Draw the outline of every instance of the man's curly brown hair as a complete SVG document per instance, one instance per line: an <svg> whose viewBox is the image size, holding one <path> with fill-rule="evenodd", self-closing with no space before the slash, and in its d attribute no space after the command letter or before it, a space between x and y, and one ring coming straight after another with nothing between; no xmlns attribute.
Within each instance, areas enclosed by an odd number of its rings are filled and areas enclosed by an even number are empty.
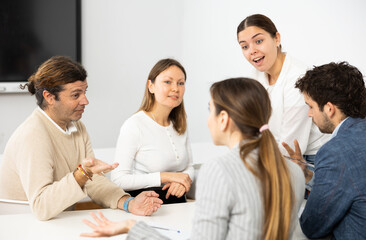
<svg viewBox="0 0 366 240"><path fill-rule="evenodd" d="M324 106L328 101L335 105L347 116L355 118L366 118L366 91L365 84L362 73L355 67L345 62L336 63L332 62L331 63L315 67L311 70L307 71L305 75L296 82L295 87L300 89L301 92L310 96L318 105L320 110L323 111Z"/></svg>

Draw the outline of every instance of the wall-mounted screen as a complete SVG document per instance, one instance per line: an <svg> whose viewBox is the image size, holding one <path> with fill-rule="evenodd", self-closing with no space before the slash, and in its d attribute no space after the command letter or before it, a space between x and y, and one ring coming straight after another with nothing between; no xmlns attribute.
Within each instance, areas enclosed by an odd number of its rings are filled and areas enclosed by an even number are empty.
<svg viewBox="0 0 366 240"><path fill-rule="evenodd" d="M0 0L0 92L20 92L19 84L26 82L28 78L37 68L40 64L52 56L57 55L69 56L75 60L81 61L81 0Z"/></svg>

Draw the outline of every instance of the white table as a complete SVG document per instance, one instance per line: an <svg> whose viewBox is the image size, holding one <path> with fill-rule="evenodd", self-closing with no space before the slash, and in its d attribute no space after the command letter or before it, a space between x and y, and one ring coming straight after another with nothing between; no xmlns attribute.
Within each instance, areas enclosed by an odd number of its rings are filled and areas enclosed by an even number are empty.
<svg viewBox="0 0 366 240"><path fill-rule="evenodd" d="M85 232L92 232L92 229L81 221L85 218L91 220L93 220L89 213L92 211L96 212L96 210L86 210L82 211L67 211L62 213L55 218L48 221L39 221L31 214L0 215L0 239L17 239L21 240L28 239L83 239L85 240L90 238L79 237L80 233ZM187 203L163 205L160 209L151 216L146 217L129 214L121 210L101 209L102 213L108 218L113 221L121 221L125 219L131 219L142 220L146 222L152 222L183 231L191 231L191 227L194 213L195 202L187 202ZM122 235L111 238L100 238L103 239L126 239L126 234Z"/></svg>

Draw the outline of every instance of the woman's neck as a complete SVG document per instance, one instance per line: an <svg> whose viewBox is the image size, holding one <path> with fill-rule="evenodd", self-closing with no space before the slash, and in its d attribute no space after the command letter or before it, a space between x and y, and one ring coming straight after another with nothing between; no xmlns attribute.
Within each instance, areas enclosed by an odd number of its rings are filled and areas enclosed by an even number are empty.
<svg viewBox="0 0 366 240"><path fill-rule="evenodd" d="M154 105L153 108L146 114L149 116L156 122L160 125L165 126L169 126L170 124L169 115L172 109L170 109L157 106L159 105Z"/></svg>
<svg viewBox="0 0 366 240"><path fill-rule="evenodd" d="M279 76L281 72L283 65L284 62L286 57L286 54L282 52L279 52L277 56L276 60L272 67L266 72L268 76L268 79L269 85L273 85L276 83Z"/></svg>
<svg viewBox="0 0 366 240"><path fill-rule="evenodd" d="M241 142L243 140L242 133L241 135L240 131L234 131L232 132L228 135L227 140L225 145L227 146L231 149Z"/></svg>

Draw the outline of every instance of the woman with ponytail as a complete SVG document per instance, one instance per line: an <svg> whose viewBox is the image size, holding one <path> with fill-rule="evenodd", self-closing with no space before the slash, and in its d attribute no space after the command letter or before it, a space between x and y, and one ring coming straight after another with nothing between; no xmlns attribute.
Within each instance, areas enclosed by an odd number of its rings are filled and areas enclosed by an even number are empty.
<svg viewBox="0 0 366 240"><path fill-rule="evenodd" d="M227 199L225 215L217 219L230 216L234 216L238 213L244 213L238 216L237 230L230 225L227 233L222 232L221 239L229 236L232 230L234 238L243 235L242 239L291 239L297 219L297 211L301 205L304 183L304 178L299 172L299 168L293 163L283 158L276 141L269 128L268 123L272 112L270 100L266 91L260 83L254 80L245 78L236 78L214 83L211 87L210 115L208 123L212 138L216 145L226 145L231 149L231 153L218 159L212 164L205 166L202 170L200 177L207 175L208 182L214 181L215 176L225 176L226 180L214 183L216 187L222 186L222 192ZM197 194L211 195L209 191L218 191L207 188L206 193ZM198 209L204 206L199 203L197 201ZM231 186L230 182L234 183L238 186ZM226 226L222 222L219 226ZM199 190L206 189L202 186ZM207 201L214 201L212 198ZM204 184L199 181L199 185Z"/></svg>
<svg viewBox="0 0 366 240"><path fill-rule="evenodd" d="M303 190L305 182L304 176L299 166L283 158L278 147L277 143L268 126L268 122L271 115L271 104L268 94L261 84L255 80L244 78L233 78L212 84L210 89L211 97L209 104L210 114L208 120L208 125L214 145L225 145L231 149L228 153L204 164L200 171L197 183L195 214L191 239L292 239L295 228L298 223L297 214L303 198ZM119 224L121 231L113 231L121 233L129 232L128 239L139 239L148 233L149 239L162 239L156 232L141 221L136 224L126 221ZM93 234L84 236L107 236L106 230L111 222L106 222L94 228ZM104 222L105 218L101 216L103 220L97 220Z"/></svg>

